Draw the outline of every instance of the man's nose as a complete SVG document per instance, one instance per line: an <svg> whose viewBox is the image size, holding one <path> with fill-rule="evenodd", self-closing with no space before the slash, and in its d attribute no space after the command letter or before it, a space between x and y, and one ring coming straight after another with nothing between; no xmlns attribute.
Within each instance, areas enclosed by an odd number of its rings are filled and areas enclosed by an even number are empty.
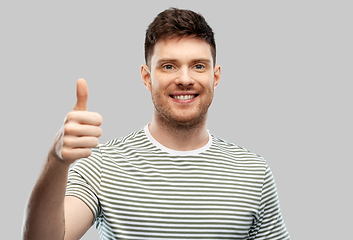
<svg viewBox="0 0 353 240"><path fill-rule="evenodd" d="M192 79L189 69L187 67L183 67L179 69L177 77L175 80L175 84L179 86L183 86L185 87L190 86L195 84L195 82L193 78Z"/></svg>

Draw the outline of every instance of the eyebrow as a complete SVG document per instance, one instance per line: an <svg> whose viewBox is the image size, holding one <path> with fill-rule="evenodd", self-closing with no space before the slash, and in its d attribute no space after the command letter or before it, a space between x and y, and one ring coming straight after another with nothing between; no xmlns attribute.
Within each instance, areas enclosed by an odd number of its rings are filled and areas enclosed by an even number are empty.
<svg viewBox="0 0 353 240"><path fill-rule="evenodd" d="M166 62L177 62L177 59L165 58L158 60L156 64L159 65Z"/></svg>
<svg viewBox="0 0 353 240"><path fill-rule="evenodd" d="M191 62L197 63L195 62L201 62L206 64L210 64L211 66L211 60L209 59L196 59Z"/></svg>
<svg viewBox="0 0 353 240"><path fill-rule="evenodd" d="M178 62L178 59L168 58L165 58L158 60L156 64L159 65L166 62L174 62L172 63ZM198 59L194 59L190 62L195 63L200 62L211 65L211 60L206 58L202 58Z"/></svg>

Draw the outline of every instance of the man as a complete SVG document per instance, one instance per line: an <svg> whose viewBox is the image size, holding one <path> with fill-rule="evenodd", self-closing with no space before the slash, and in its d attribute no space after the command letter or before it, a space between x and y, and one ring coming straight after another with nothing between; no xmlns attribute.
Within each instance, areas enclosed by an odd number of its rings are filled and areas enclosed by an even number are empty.
<svg viewBox="0 0 353 240"><path fill-rule="evenodd" d="M213 98L214 90L220 81L221 73L220 66L216 65L216 49L213 32L201 15L188 10L170 9L159 14L146 31L145 48L146 65L141 66L141 76L144 84L151 93L154 109L151 123L140 130L120 139L116 139L104 144L98 144L98 138L101 134L102 117L97 113L87 112L88 87L83 79L77 81L77 102L73 111L68 114L62 129L57 135L49 153L43 169L30 197L27 218L24 230L24 239L79 239L94 222L100 233L102 239L289 239L280 211L276 188L271 171L264 159L241 148L216 137L208 132L206 127L207 113ZM70 165L75 162L74 166L70 170Z"/></svg>

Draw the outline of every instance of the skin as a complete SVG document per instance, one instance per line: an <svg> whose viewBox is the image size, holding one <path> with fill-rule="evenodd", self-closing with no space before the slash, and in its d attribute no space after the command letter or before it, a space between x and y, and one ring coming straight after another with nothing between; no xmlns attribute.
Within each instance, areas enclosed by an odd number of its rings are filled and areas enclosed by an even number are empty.
<svg viewBox="0 0 353 240"><path fill-rule="evenodd" d="M77 101L72 112L68 113L63 126L56 136L45 161L42 170L29 198L24 224L23 235L24 240L58 239L63 240L80 239L89 228L93 220L93 214L86 204L78 198L69 196L65 197L65 193L69 167L72 163L78 159L87 157L91 155L91 148L97 146L98 142L98 138L102 133L100 126L102 123L102 117L97 113L87 111L88 88L84 79L77 80Z"/></svg>
<svg viewBox="0 0 353 240"><path fill-rule="evenodd" d="M213 65L210 46L204 41L192 38L182 38L156 42L150 68L144 64L141 68L141 76L144 84L151 93L152 99L155 106L151 123L149 127L152 136L163 145L172 149L182 151L193 150L204 146L208 141L208 135L206 127L207 112L213 98L214 89L218 85L220 78L220 67ZM98 140L102 133L100 126L103 120L101 116L97 113L87 111L88 88L84 79L78 79L77 84L77 101L72 112L68 113L63 126L56 136L45 161L41 172L29 199L23 232L23 240L55 239L76 240L81 238L90 227L93 220L93 214L86 204L78 198L65 195L69 166L78 159L90 156L92 148L97 146ZM187 100L172 99L171 95L195 95L195 98Z"/></svg>
<svg viewBox="0 0 353 240"><path fill-rule="evenodd" d="M206 124L208 109L213 99L214 91L220 80L221 76L220 65L214 66L210 45L206 41L194 38L186 37L182 38L175 38L157 42L154 48L154 52L151 59L151 67L144 65L141 68L141 76L144 84L151 93L154 108L153 117L149 127L151 135L159 142L170 149L182 151L194 150L204 146L208 141L208 136ZM189 100L181 100L171 97L177 95L195 95L195 97Z"/></svg>

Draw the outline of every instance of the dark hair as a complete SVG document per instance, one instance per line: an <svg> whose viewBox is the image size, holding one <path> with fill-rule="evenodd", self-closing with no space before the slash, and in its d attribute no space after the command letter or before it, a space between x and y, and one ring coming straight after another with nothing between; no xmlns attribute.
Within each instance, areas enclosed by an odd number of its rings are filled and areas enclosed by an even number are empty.
<svg viewBox="0 0 353 240"><path fill-rule="evenodd" d="M154 46L158 40L165 40L169 38L180 37L180 38L187 37L193 37L204 40L210 45L214 65L216 60L216 47L213 30L207 23L203 16L190 10L186 10L174 8L170 8L158 14L154 20L149 26L146 32L145 41L145 60L147 65L150 65L150 61L153 54Z"/></svg>

